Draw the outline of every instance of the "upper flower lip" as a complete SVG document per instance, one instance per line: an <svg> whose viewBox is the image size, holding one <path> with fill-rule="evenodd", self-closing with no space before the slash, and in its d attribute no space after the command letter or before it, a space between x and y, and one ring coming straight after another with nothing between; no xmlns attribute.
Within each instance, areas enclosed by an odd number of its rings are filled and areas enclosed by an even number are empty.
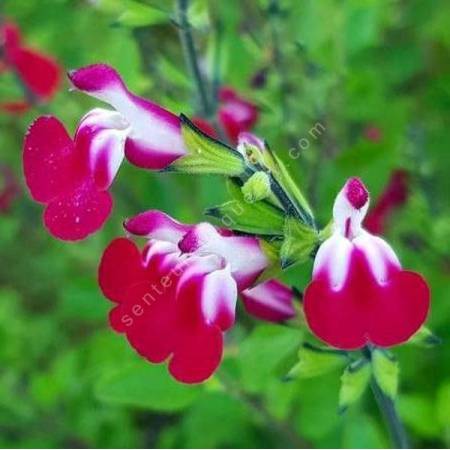
<svg viewBox="0 0 450 450"><path fill-rule="evenodd" d="M345 187L346 191L346 195L348 200L355 209L360 209L367 203L369 196L367 189L359 177L353 177L348 180Z"/></svg>

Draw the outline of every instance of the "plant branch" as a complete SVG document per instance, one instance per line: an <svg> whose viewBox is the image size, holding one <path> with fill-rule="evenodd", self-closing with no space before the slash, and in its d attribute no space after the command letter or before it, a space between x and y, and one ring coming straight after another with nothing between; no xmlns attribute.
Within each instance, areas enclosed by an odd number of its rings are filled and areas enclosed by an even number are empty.
<svg viewBox="0 0 450 450"><path fill-rule="evenodd" d="M208 118L212 112L207 89L199 67L197 53L192 34L192 29L187 16L187 11L189 4L189 0L177 0L177 24L179 28L180 39L183 49L185 60L196 86L197 94L202 116Z"/></svg>
<svg viewBox="0 0 450 450"><path fill-rule="evenodd" d="M405 449L410 448L407 435L404 427L397 413L394 402L382 391L375 379L373 379L371 383L371 388L379 408L388 427L391 438L395 448Z"/></svg>

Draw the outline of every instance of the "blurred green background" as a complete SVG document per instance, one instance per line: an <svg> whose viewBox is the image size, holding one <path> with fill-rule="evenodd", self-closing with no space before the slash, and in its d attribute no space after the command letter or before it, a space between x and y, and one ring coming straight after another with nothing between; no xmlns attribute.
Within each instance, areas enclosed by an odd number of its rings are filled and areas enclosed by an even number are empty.
<svg viewBox="0 0 450 450"><path fill-rule="evenodd" d="M163 366L153 366L140 360L123 339L107 328L108 301L103 298L96 283L96 268L103 249L112 238L122 234L121 220L146 209L159 208L183 221L198 221L205 207L217 204L227 198L223 181L215 177L193 178L145 172L124 164L114 185L115 211L103 231L78 244L61 243L48 236L41 223L41 208L32 202L24 188L9 212L0 215L0 447L349 447L388 447L389 439L370 393L342 416L337 411L340 372L288 383L281 381L285 359L299 344L305 330L257 322L239 310L240 322L228 336L225 362L221 370L228 381L225 385L215 378L201 386L187 387L173 382ZM394 350L401 363L400 412L416 447L448 447L450 443L450 307L448 292L450 268L450 230L448 197L450 190L450 2L446 0L298 0L271 2L262 0L194 1L189 11L203 70L215 81L231 86L258 106L262 114L255 130L281 155L312 202L323 225L330 219L333 198L348 175L362 176L375 199L384 189L392 169L403 168L412 174L409 201L393 217L387 235L406 267L424 273L434 293L430 326L444 343L430 350L409 346ZM184 63L171 0L3 0L2 14L19 24L27 44L54 56L66 70L95 62L107 62L119 70L131 89L177 112L196 114L194 86ZM19 117L0 113L0 163L9 165L21 180L21 143L28 124L41 113L55 114L73 132L80 117L97 102L78 93L70 93L66 81L54 100ZM289 270L284 279L302 289L307 284L311 269L310 263ZM0 76L0 101L21 90L12 77L4 74ZM289 158L288 150L304 137L310 142L297 159ZM311 138L308 131L319 121L327 129L318 139ZM378 129L378 139L367 138L370 126ZM265 82L254 85L256 73Z"/></svg>

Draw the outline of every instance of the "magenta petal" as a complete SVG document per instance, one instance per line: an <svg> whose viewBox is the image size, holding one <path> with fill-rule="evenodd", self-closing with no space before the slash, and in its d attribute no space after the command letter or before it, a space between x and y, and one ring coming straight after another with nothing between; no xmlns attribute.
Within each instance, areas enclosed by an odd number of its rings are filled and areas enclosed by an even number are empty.
<svg viewBox="0 0 450 450"><path fill-rule="evenodd" d="M294 293L292 289L277 280L269 280L254 287L241 292L241 296L247 311L251 314L260 319L273 322L285 321L294 317L296 313L293 303Z"/></svg>
<svg viewBox="0 0 450 450"><path fill-rule="evenodd" d="M23 163L26 183L34 199L45 204L57 196L74 188L80 181L87 169L87 159L76 151L72 140L61 123L55 117L47 116L40 116L30 127L24 140Z"/></svg>
<svg viewBox="0 0 450 450"><path fill-rule="evenodd" d="M185 335L177 343L174 354L169 364L169 370L173 377L178 380L185 383L199 383L208 379L218 367L222 359L223 345L223 338L221 330L214 326L200 326Z"/></svg>
<svg viewBox="0 0 450 450"><path fill-rule="evenodd" d="M118 238L111 242L104 252L98 270L98 276L99 284L105 296L111 300L116 302L120 302L126 300L126 292L131 285L141 282L145 280L145 272L140 251L131 240L124 238Z"/></svg>
<svg viewBox="0 0 450 450"><path fill-rule="evenodd" d="M52 235L64 240L79 240L84 238L101 228L108 217L112 209L112 200L109 192L98 191L92 182L86 181L73 191L67 194L56 198L49 203L44 214L44 223Z"/></svg>
<svg viewBox="0 0 450 450"><path fill-rule="evenodd" d="M158 210L149 210L125 221L124 226L127 231L132 234L138 236L142 236L170 242L177 244L183 237L187 233L194 227L191 225L185 225L173 219L168 215Z"/></svg>

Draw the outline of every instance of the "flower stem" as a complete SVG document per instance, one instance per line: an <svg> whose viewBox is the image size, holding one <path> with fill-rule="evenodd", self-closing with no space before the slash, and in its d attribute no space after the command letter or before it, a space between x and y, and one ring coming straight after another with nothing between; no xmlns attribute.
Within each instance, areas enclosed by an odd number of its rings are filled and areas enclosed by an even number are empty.
<svg viewBox="0 0 450 450"><path fill-rule="evenodd" d="M187 16L187 11L189 4L189 0L177 0L177 24L179 28L180 39L182 44L185 60L196 86L197 94L201 110L202 117L209 117L212 111L211 110L207 89L199 67L197 54L192 34L192 29Z"/></svg>
<svg viewBox="0 0 450 450"><path fill-rule="evenodd" d="M389 431L394 447L402 449L410 448L407 435L404 427L397 413L394 402L382 391L375 379L373 379L371 383L371 388L379 408L383 416L388 427Z"/></svg>

